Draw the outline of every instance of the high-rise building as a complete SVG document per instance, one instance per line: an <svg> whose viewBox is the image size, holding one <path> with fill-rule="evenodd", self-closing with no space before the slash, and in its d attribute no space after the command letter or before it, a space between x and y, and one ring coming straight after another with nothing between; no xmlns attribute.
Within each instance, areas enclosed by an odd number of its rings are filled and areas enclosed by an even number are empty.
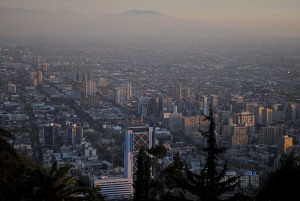
<svg viewBox="0 0 300 201"><path fill-rule="evenodd" d="M184 89L184 99L188 99L192 97L192 92L190 88L191 87L188 87Z"/></svg>
<svg viewBox="0 0 300 201"><path fill-rule="evenodd" d="M288 154L288 153L291 149L293 145L293 138L288 136L286 133L285 135L279 138L278 145L278 153L279 155Z"/></svg>
<svg viewBox="0 0 300 201"><path fill-rule="evenodd" d="M16 84L8 84L7 88L8 92L8 93L12 93L12 94L16 93Z"/></svg>
<svg viewBox="0 0 300 201"><path fill-rule="evenodd" d="M45 60L42 58L35 56L32 58L32 67L35 71L36 70L43 67L45 63Z"/></svg>
<svg viewBox="0 0 300 201"><path fill-rule="evenodd" d="M164 127L171 131L171 132L175 132L182 131L182 120L183 118L182 113L163 113L163 123Z"/></svg>
<svg viewBox="0 0 300 201"><path fill-rule="evenodd" d="M29 76L31 80L36 79L36 73L37 75L36 71L30 71L30 72Z"/></svg>
<svg viewBox="0 0 300 201"><path fill-rule="evenodd" d="M85 96L84 98L86 102L85 105L90 108L90 107L97 108L99 106L100 96L96 94L96 82L92 80L89 80L85 82Z"/></svg>
<svg viewBox="0 0 300 201"><path fill-rule="evenodd" d="M74 75L74 81L79 82L87 82L91 80L93 80L92 77L92 76L91 72L87 72L83 73L82 71L76 71Z"/></svg>
<svg viewBox="0 0 300 201"><path fill-rule="evenodd" d="M59 131L61 127L61 125L59 124L52 123L50 124L46 124L43 128L43 145L46 147L51 148L55 147L59 145Z"/></svg>
<svg viewBox="0 0 300 201"><path fill-rule="evenodd" d="M114 103L116 104L120 104L125 102L126 100L126 91L121 88L122 87L116 87L114 91Z"/></svg>
<svg viewBox="0 0 300 201"><path fill-rule="evenodd" d="M271 125L272 123L272 109L268 108L264 108L262 112L262 124L260 125L265 126L266 126L266 127Z"/></svg>
<svg viewBox="0 0 300 201"><path fill-rule="evenodd" d="M37 72L35 71L30 71L29 73L29 77L33 86L37 86Z"/></svg>
<svg viewBox="0 0 300 201"><path fill-rule="evenodd" d="M37 80L38 84L41 84L43 80L43 76L42 71L40 68L38 71L38 76Z"/></svg>
<svg viewBox="0 0 300 201"><path fill-rule="evenodd" d="M212 98L212 110L215 114L217 111L216 110L219 105L220 100L219 102L220 97L216 95L213 95Z"/></svg>
<svg viewBox="0 0 300 201"><path fill-rule="evenodd" d="M70 145L81 144L83 139L83 128L77 124L68 121L66 122L67 134L67 139L68 145Z"/></svg>
<svg viewBox="0 0 300 201"><path fill-rule="evenodd" d="M44 70L47 71L48 71L49 67L49 63L45 63L44 66Z"/></svg>
<svg viewBox="0 0 300 201"><path fill-rule="evenodd" d="M121 90L118 86L116 89L115 87L114 94L114 103L116 104L120 104L121 102Z"/></svg>
<svg viewBox="0 0 300 201"><path fill-rule="evenodd" d="M126 90L121 89L120 92L120 101L121 103L125 103L126 101Z"/></svg>
<svg viewBox="0 0 300 201"><path fill-rule="evenodd" d="M82 94L85 95L85 87L84 82L75 81L74 83L73 81L72 87L73 97L77 99L81 99Z"/></svg>
<svg viewBox="0 0 300 201"><path fill-rule="evenodd" d="M235 103L238 104L243 104L244 102L244 97L242 96L235 96L234 100L235 98Z"/></svg>
<svg viewBox="0 0 300 201"><path fill-rule="evenodd" d="M172 97L175 99L181 99L182 97L182 85L183 84L179 83L178 84L172 87Z"/></svg>
<svg viewBox="0 0 300 201"><path fill-rule="evenodd" d="M107 79L103 78L100 78L98 82L98 85L100 94L107 94L107 88L108 84L107 83Z"/></svg>
<svg viewBox="0 0 300 201"><path fill-rule="evenodd" d="M203 100L204 104L203 106L204 108L203 109L205 117L206 116L210 115L208 114L209 110L208 106L209 108L209 103L208 96L204 95L206 96L203 96Z"/></svg>
<svg viewBox="0 0 300 201"><path fill-rule="evenodd" d="M199 103L195 101L196 100L192 97L185 99L183 104L184 104L183 110L182 110L186 116L191 116L195 114L199 114L200 116L200 110Z"/></svg>
<svg viewBox="0 0 300 201"><path fill-rule="evenodd" d="M254 137L255 125L255 115L253 113L247 112L237 113L237 123L239 126L243 126L247 127L248 131L248 137L249 137L248 141L251 142Z"/></svg>
<svg viewBox="0 0 300 201"><path fill-rule="evenodd" d="M257 108L258 108L258 106L257 102L250 102L246 103L246 112L255 113Z"/></svg>
<svg viewBox="0 0 300 201"><path fill-rule="evenodd" d="M72 124L71 122L67 121L66 124L66 131L67 141L68 145L73 145L75 144L76 130L76 124Z"/></svg>
<svg viewBox="0 0 300 201"><path fill-rule="evenodd" d="M228 125L228 121L230 116L231 116L230 111L219 111L219 115L221 124L224 125Z"/></svg>
<svg viewBox="0 0 300 201"><path fill-rule="evenodd" d="M231 137L233 134L233 125L222 125L221 130L221 134L224 136L230 137L229 136Z"/></svg>
<svg viewBox="0 0 300 201"><path fill-rule="evenodd" d="M82 82L83 81L83 77L81 72L80 71L76 71L74 75L74 80L77 82Z"/></svg>
<svg viewBox="0 0 300 201"><path fill-rule="evenodd" d="M32 59L32 63L31 61L32 67L33 69L37 70L38 69L38 65L39 61L38 62L39 58L37 56L33 56Z"/></svg>
<svg viewBox="0 0 300 201"><path fill-rule="evenodd" d="M114 95L113 99L115 104L120 104L125 102L126 100L126 91L124 90L120 87L116 87L114 90Z"/></svg>
<svg viewBox="0 0 300 201"><path fill-rule="evenodd" d="M196 133L197 134L201 134L199 133L200 123L202 123L203 122L205 117L203 116L193 116L191 117L183 117L183 124L182 122L183 126L183 134L186 135L191 135Z"/></svg>
<svg viewBox="0 0 300 201"><path fill-rule="evenodd" d="M248 143L248 131L247 127L243 126L234 126L233 129L233 133L231 137L231 144L233 147L243 145L247 145Z"/></svg>
<svg viewBox="0 0 300 201"><path fill-rule="evenodd" d="M285 132L285 128L284 130L283 127L277 126L271 126L267 127L263 127L262 129L262 133L259 133L258 137L258 141L260 144L273 145L278 144L279 137L280 138L281 138Z"/></svg>
<svg viewBox="0 0 300 201"><path fill-rule="evenodd" d="M234 112L238 113L243 111L244 107L244 97L240 96L235 96L235 98L231 101L232 107L232 112Z"/></svg>
<svg viewBox="0 0 300 201"><path fill-rule="evenodd" d="M255 123L258 125L266 127L270 125L271 123L272 125L272 109L269 108L259 107L257 109L256 107L255 116Z"/></svg>
<svg viewBox="0 0 300 201"><path fill-rule="evenodd" d="M286 104L284 108L285 116L285 120L292 121L297 121L295 120L299 119L299 114L296 113L299 113L299 105L298 103L290 102Z"/></svg>
<svg viewBox="0 0 300 201"><path fill-rule="evenodd" d="M273 122L277 122L281 120L279 114L279 109L280 111L281 104L273 104L272 107L272 120Z"/></svg>
<svg viewBox="0 0 300 201"><path fill-rule="evenodd" d="M103 78L100 78L98 82L100 88L101 87L107 87L107 79Z"/></svg>
<svg viewBox="0 0 300 201"><path fill-rule="evenodd" d="M243 113L238 113L237 116L237 124L240 125L248 125L250 126L255 125L255 117L254 113L246 112L241 112Z"/></svg>
<svg viewBox="0 0 300 201"><path fill-rule="evenodd" d="M160 107L160 111L165 112L171 112L172 110L172 98L168 97L160 97L159 103Z"/></svg>
<svg viewBox="0 0 300 201"><path fill-rule="evenodd" d="M34 78L32 81L32 86L37 86L38 82L37 83L37 78Z"/></svg>
<svg viewBox="0 0 300 201"><path fill-rule="evenodd" d="M154 116L158 117L160 113L159 106L159 98L158 96L156 97L151 97L149 100L149 114Z"/></svg>
<svg viewBox="0 0 300 201"><path fill-rule="evenodd" d="M131 99L132 95L132 87L131 83L125 83L127 84L122 84L121 87L121 89L125 91L126 95L125 93L126 99L126 101L129 101Z"/></svg>
<svg viewBox="0 0 300 201"><path fill-rule="evenodd" d="M92 76L91 72L85 72L84 77L84 81L88 82L88 81L92 80Z"/></svg>
<svg viewBox="0 0 300 201"><path fill-rule="evenodd" d="M143 97L138 97L138 101L137 103L138 109L137 107L138 111L138 115L147 116L149 112L149 99L150 98L146 97L141 96Z"/></svg>
<svg viewBox="0 0 300 201"><path fill-rule="evenodd" d="M85 82L85 86L86 98L89 96L95 96L96 94L96 83L92 80L87 81Z"/></svg>
<svg viewBox="0 0 300 201"><path fill-rule="evenodd" d="M255 115L255 120L256 124L261 125L262 125L262 117L263 109L265 108L261 107L257 107L259 108L256 108Z"/></svg>
<svg viewBox="0 0 300 201"><path fill-rule="evenodd" d="M178 113L178 107L175 103L173 104L172 105L172 112L175 113L173 114Z"/></svg>
<svg viewBox="0 0 300 201"><path fill-rule="evenodd" d="M129 178L133 178L133 174L137 169L137 155L141 147L150 148L155 145L154 144L154 128L152 127L143 126L140 126L136 127L130 127L126 129L125 137L124 158L124 171L125 177Z"/></svg>

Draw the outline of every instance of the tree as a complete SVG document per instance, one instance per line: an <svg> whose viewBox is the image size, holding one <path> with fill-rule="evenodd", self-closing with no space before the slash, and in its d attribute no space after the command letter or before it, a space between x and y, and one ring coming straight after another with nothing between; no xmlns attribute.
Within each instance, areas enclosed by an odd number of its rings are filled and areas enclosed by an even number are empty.
<svg viewBox="0 0 300 201"><path fill-rule="evenodd" d="M300 200L300 193L299 189L300 183L300 157L295 152L291 152L288 156L284 155L282 156L280 161L282 166L277 170L275 172L271 173L267 181L263 187L262 187L257 196L257 201L268 201L272 200L273 201L296 200Z"/></svg>
<svg viewBox="0 0 300 201"><path fill-rule="evenodd" d="M105 200L103 195L101 193L101 188L99 187L94 187L93 189L89 190L88 195L85 197L87 198L86 201L103 201Z"/></svg>
<svg viewBox="0 0 300 201"><path fill-rule="evenodd" d="M16 152L7 141L6 139L14 139L14 136L12 134L5 130L1 128L0 129L0 153L5 153L10 155L14 158L18 160L19 160L18 154ZM0 162L4 162L2 161L0 161Z"/></svg>
<svg viewBox="0 0 300 201"><path fill-rule="evenodd" d="M78 186L75 177L67 175L69 171L72 166L70 165L66 165L58 168L55 160L51 168L43 168L39 167L31 171L24 175L25 179L24 179L22 184L25 189L27 189L26 194L22 195L24 199L33 200L56 201L73 200L79 193L84 194L89 191L87 188L82 186Z"/></svg>
<svg viewBox="0 0 300 201"><path fill-rule="evenodd" d="M167 149L162 145L156 145L156 146L149 149L148 148L148 153L152 155L153 157L157 159L161 159L165 157L167 152Z"/></svg>
<svg viewBox="0 0 300 201"><path fill-rule="evenodd" d="M16 151L11 146L7 141L7 139L13 139L14 137L12 134L0 128L0 198L3 200L11 200L14 196L16 192L16 187L18 178L17 177L17 170L19 166L19 157Z"/></svg>
<svg viewBox="0 0 300 201"><path fill-rule="evenodd" d="M7 141L7 139L13 139L13 135L10 133L0 128L0 200L31 200L55 201L78 200L97 200L102 201L103 197L97 191L91 190L84 186L79 186L76 178L72 176L68 175L71 165L66 165L58 168L56 160L53 164L51 168L43 168L26 157L16 152ZM76 196L80 194L82 196Z"/></svg>
<svg viewBox="0 0 300 201"><path fill-rule="evenodd" d="M185 178L183 173L184 163L181 159L180 154L176 152L173 157L173 161L163 172L163 181L166 187L164 194L162 195L160 200L170 200L172 199L173 201L178 200L186 200L183 195L184 193L183 191L178 184L178 181L183 181Z"/></svg>
<svg viewBox="0 0 300 201"><path fill-rule="evenodd" d="M153 190L153 180L151 177L151 159L146 149L147 148L141 147L138 153L137 160L137 169L135 173L134 174L134 178L133 189L134 187L133 201L149 201L153 200L156 195L156 194Z"/></svg>
<svg viewBox="0 0 300 201"><path fill-rule="evenodd" d="M166 192L165 194L161 195L160 199L158 200L163 201L171 201L169 200L174 201L187 201L187 199L183 196L185 195L179 195L179 196L174 194L171 192Z"/></svg>
<svg viewBox="0 0 300 201"><path fill-rule="evenodd" d="M163 178L163 170L162 172L163 166L162 168L163 163L161 163L163 158L165 157L167 153L167 149L162 145L157 145L147 150L148 153L151 159L152 174L153 174L154 179L152 180L152 184L153 188L151 189L156 198L157 198L164 194L165 188Z"/></svg>
<svg viewBox="0 0 300 201"><path fill-rule="evenodd" d="M206 140L207 147L202 150L207 153L207 155L204 166L199 175L198 174L191 172L185 164L186 179L187 180L183 182L179 181L184 189L189 191L197 196L199 200L204 201L216 201L220 200L220 196L225 192L233 190L238 184L237 177L233 177L224 182L223 179L225 177L227 169L227 161L224 165L222 170L220 171L217 170L217 164L218 160L217 155L226 151L226 148L218 148L216 143L215 124L211 107L210 105L209 114L205 119L205 120L209 121L209 125L208 129L204 130L199 129L199 131Z"/></svg>

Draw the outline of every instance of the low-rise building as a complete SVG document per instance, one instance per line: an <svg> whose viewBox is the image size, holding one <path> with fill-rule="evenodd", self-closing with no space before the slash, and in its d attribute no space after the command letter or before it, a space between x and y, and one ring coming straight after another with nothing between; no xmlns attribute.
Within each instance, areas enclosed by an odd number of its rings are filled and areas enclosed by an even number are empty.
<svg viewBox="0 0 300 201"><path fill-rule="evenodd" d="M102 195L106 197L107 200L124 199L131 199L133 194L132 179L133 178L109 178L105 176L101 176L103 177L94 177L90 179L90 185L92 188L96 187L100 187Z"/></svg>

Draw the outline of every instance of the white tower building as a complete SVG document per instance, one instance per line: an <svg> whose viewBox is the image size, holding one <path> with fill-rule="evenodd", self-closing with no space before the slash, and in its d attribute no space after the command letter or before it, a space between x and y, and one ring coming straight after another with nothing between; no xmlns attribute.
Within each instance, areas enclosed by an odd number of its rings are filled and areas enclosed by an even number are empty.
<svg viewBox="0 0 300 201"><path fill-rule="evenodd" d="M133 175L137 168L136 165L137 157L140 147L151 148L154 144L154 128L152 127L143 126L139 126L137 127L131 127L127 128L125 135L124 160L124 171L125 177L129 178L133 178Z"/></svg>

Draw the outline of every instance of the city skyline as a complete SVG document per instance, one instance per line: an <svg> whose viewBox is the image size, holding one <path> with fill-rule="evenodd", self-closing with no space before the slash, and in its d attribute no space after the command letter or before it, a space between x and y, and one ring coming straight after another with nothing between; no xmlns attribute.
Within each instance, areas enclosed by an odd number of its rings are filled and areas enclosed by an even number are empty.
<svg viewBox="0 0 300 201"><path fill-rule="evenodd" d="M181 200L182 196L189 200L202 199L200 194L215 194L213 189L219 189L218 197L209 200L222 200L246 196L247 200L297 200L299 194L295 184L299 180L300 132L300 0L130 0L0 0L0 149L0 165L2 169L0 196L1 200L20 200L25 199L43 200L45 196L54 196L52 200L58 200L59 194L55 191L49 194L36 189L52 189L76 191L77 185L66 182L60 187L48 185L44 178L48 178L48 168L59 173L61 167L66 169L65 175L58 180L71 179L78 182L84 191L72 194L72 198L92 199L98 194L101 200L147 200L137 198L140 185L159 200L169 200L168 196ZM227 193L220 186L230 182L239 179L239 185L230 187L235 190ZM284 179L273 183L272 173ZM277 185L269 190L270 183ZM191 185L193 190L183 187ZM294 158L294 163L287 162ZM216 157L216 153L224 152Z"/></svg>

